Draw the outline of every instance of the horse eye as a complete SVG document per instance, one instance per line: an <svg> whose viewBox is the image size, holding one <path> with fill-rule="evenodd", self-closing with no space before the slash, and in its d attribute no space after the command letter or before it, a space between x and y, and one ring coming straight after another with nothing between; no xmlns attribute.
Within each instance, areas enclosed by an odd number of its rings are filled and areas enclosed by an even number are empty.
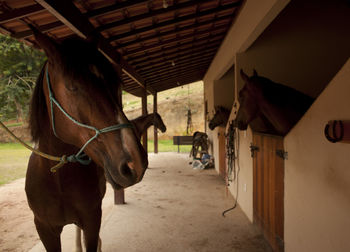
<svg viewBox="0 0 350 252"><path fill-rule="evenodd" d="M75 92L78 90L77 86L76 86L72 84L66 84L65 86L68 91Z"/></svg>

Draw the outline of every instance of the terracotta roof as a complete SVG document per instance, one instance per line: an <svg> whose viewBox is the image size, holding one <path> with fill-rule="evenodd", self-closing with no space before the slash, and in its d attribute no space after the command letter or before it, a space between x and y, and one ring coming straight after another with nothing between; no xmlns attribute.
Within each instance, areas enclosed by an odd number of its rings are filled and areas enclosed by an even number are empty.
<svg viewBox="0 0 350 252"><path fill-rule="evenodd" d="M112 62L121 67L123 74L124 90L138 96L143 94L143 86L147 86L148 93L157 92L193 82L202 79L228 30L238 10L242 4L242 0L150 0L146 1L136 0L125 1L121 0L77 0L73 1L63 0L6 0L0 2L0 32L7 34L32 44L36 44L27 23L32 24L58 41L76 35L95 39L99 44L100 49Z"/></svg>

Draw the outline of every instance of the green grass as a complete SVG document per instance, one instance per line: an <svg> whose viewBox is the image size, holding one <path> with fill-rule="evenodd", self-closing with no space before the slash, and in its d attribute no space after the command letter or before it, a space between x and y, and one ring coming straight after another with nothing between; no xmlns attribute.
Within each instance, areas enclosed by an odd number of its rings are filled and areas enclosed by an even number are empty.
<svg viewBox="0 0 350 252"><path fill-rule="evenodd" d="M23 122L20 122L16 123L6 124L6 126L10 128L11 127L22 126L23 124Z"/></svg>
<svg viewBox="0 0 350 252"><path fill-rule="evenodd" d="M11 182L17 179L25 177L27 166L28 161L31 151L27 149L20 144L16 143L0 143L0 186ZM158 152L177 152L177 145L173 145L173 140L158 140ZM184 145L180 147L180 152L185 153L189 153L192 146ZM154 143L151 139L148 142L148 152L150 153L154 152Z"/></svg>
<svg viewBox="0 0 350 252"><path fill-rule="evenodd" d="M25 175L27 167L28 159L30 155L31 151L30 151L21 145L16 143L2 143L0 146L0 185L8 183L19 178L23 178Z"/></svg>
<svg viewBox="0 0 350 252"><path fill-rule="evenodd" d="M158 140L158 151L161 152L176 152L178 151L178 147L177 145L173 145L173 140ZM189 153L191 149L192 146L190 145L180 145L180 152L185 152ZM153 140L149 140L148 143L148 152L154 152L154 144Z"/></svg>

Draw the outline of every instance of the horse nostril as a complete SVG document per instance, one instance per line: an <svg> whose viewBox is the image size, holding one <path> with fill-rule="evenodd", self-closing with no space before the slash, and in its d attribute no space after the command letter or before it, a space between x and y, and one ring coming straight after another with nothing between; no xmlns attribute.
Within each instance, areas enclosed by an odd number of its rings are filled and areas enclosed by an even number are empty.
<svg viewBox="0 0 350 252"><path fill-rule="evenodd" d="M119 170L120 171L120 175L130 183L135 183L137 177L134 170L132 166L132 163L128 162L124 162L126 163L122 164Z"/></svg>

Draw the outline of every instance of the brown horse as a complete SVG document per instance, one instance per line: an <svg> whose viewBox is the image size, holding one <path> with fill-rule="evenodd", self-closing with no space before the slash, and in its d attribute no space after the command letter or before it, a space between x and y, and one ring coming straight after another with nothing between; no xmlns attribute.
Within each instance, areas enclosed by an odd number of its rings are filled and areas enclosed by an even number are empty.
<svg viewBox="0 0 350 252"><path fill-rule="evenodd" d="M239 100L240 106L235 121L235 123L240 130L246 130L249 123L253 131L270 134L285 136L303 115L310 106L314 99L292 88L279 84L273 82L266 78L259 76L255 70L253 76L249 77L241 69L240 73L245 85L239 93Z"/></svg>
<svg viewBox="0 0 350 252"><path fill-rule="evenodd" d="M152 114L143 115L132 120L131 121L131 122L134 126L135 132L139 139L141 138L143 132L144 132L152 125L156 126L155 127L160 129L163 134L166 130L166 127L161 117L158 113L150 113Z"/></svg>
<svg viewBox="0 0 350 252"><path fill-rule="evenodd" d="M30 108L30 124L32 137L38 150L56 156L78 153L63 159L71 162L65 164L55 173L49 171L56 163L35 154L31 155L28 165L25 188L29 205L34 214L34 220L39 236L47 251L61 251L61 245L60 236L63 226L73 223L83 229L87 251L97 251L101 219L101 204L106 188L106 180L116 189L131 186L141 180L148 165L147 155L136 136L130 123L122 111L118 93L121 93L120 79L110 62L90 43L77 39L66 40L59 44L52 40L47 36L33 29L36 41L40 47L44 49L48 59L42 70L35 87Z"/></svg>
<svg viewBox="0 0 350 252"><path fill-rule="evenodd" d="M226 107L219 106L217 107L215 107L215 113L213 117L209 122L209 127L212 131L213 130L218 126L226 126L230 114L230 110L225 108Z"/></svg>

